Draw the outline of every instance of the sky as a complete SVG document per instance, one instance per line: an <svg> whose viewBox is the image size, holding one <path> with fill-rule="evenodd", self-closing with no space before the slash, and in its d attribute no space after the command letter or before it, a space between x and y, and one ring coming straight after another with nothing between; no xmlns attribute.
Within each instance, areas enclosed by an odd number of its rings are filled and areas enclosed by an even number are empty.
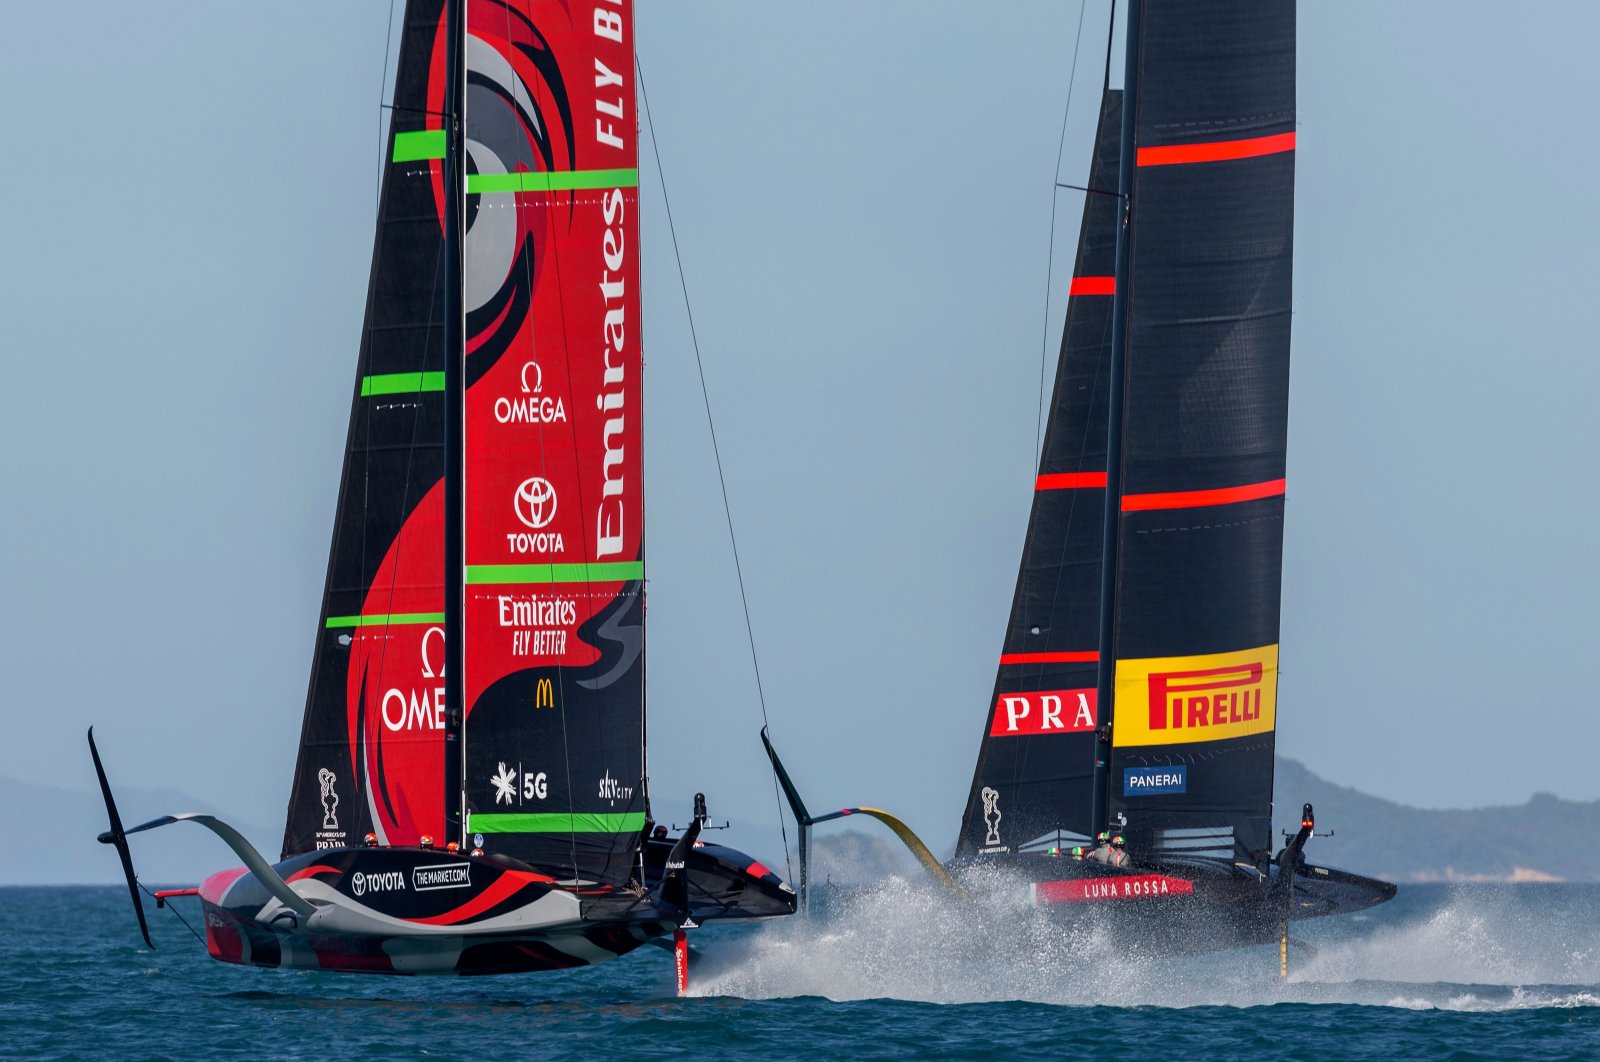
<svg viewBox="0 0 1600 1062"><path fill-rule="evenodd" d="M185 0L51 5L2 0L0 97L9 100L8 165L0 169L0 343L9 387L0 426L0 670L5 676L0 777L81 789L95 784L81 735L91 722L119 785L183 790L244 821L275 824L286 804L321 596L369 266L382 140L389 0L262 4ZM1079 4L870 3L748 4L638 1L638 51L713 408L771 731L812 808L864 803L895 810L939 849L953 839L969 785L1018 563L1036 457L1041 356L1057 348L1081 197L1060 192L1051 276L1052 183L1084 180L1096 111L1109 0L1088 0L1074 79ZM1296 268L1278 750L1337 782L1425 808L1517 803L1536 792L1600 799L1592 648L1600 633L1593 425L1600 395L1597 205L1590 102L1600 97L1600 5L1303 3L1299 23ZM706 791L714 815L775 822L775 797L757 736L762 720L682 293L648 132L642 140L651 790L660 817L686 816L692 792Z"/></svg>

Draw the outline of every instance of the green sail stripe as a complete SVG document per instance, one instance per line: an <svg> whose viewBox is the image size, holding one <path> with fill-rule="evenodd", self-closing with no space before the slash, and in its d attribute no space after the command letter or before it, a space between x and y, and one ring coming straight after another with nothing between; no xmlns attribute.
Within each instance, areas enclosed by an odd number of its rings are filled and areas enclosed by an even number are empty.
<svg viewBox="0 0 1600 1062"><path fill-rule="evenodd" d="M467 190L469 194L500 192L540 192L622 187L636 187L638 183L638 169L621 169L505 173L493 174L481 173L468 175Z"/></svg>
<svg viewBox="0 0 1600 1062"><path fill-rule="evenodd" d="M360 393L362 397L444 391L444 372L433 372L395 373L363 376Z"/></svg>
<svg viewBox="0 0 1600 1062"><path fill-rule="evenodd" d="M392 155L392 162L406 162L430 159L442 159L446 153L446 142L445 131L441 129L395 133Z"/></svg>
<svg viewBox="0 0 1600 1062"><path fill-rule="evenodd" d="M627 813L473 813L469 815L469 832L490 833L637 833L643 830L645 819L644 812Z"/></svg>
<svg viewBox="0 0 1600 1062"><path fill-rule="evenodd" d="M360 627L389 626L415 624L436 624L444 622L446 615L442 612L430 613L384 614L331 616L325 621L325 629Z"/></svg>
<svg viewBox="0 0 1600 1062"><path fill-rule="evenodd" d="M505 584L636 581L644 578L644 565L642 561L619 562L467 565L465 580L466 584Z"/></svg>

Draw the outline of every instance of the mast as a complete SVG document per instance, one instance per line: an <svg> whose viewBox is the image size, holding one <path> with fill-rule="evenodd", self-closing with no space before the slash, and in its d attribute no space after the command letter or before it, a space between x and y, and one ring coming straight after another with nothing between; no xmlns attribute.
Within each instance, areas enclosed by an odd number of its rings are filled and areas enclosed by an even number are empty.
<svg viewBox="0 0 1600 1062"><path fill-rule="evenodd" d="M1136 158L1137 80L1142 0L1128 0L1125 36L1125 56L1118 189L1121 217L1117 232L1109 377L1108 432L1098 649L1097 695L1101 739L1097 747L1091 824L1095 832L1106 829L1110 779L1109 765L1116 655L1114 650L1124 412L1124 395L1133 175Z"/></svg>
<svg viewBox="0 0 1600 1062"><path fill-rule="evenodd" d="M465 0L446 0L446 81L443 123L447 137L443 164L445 259L445 473L444 477L445 701L447 706L444 761L445 779L444 790L446 831L466 847L464 710L465 706L463 613L464 607L464 408L465 330L462 222L464 159Z"/></svg>

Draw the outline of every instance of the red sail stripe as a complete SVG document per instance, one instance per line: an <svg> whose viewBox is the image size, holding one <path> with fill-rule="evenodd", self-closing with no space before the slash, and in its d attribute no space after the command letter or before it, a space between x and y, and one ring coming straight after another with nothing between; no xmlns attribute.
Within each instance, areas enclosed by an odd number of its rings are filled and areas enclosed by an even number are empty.
<svg viewBox="0 0 1600 1062"><path fill-rule="evenodd" d="M1274 135L1236 140L1154 147L1138 148L1136 163L1140 167L1244 159L1294 150L1296 133L1291 132Z"/></svg>
<svg viewBox="0 0 1600 1062"><path fill-rule="evenodd" d="M1040 664L1047 663L1097 663L1099 659L1098 651L1066 651L1064 652L1047 652L1002 654L999 661L1000 665Z"/></svg>
<svg viewBox="0 0 1600 1062"><path fill-rule="evenodd" d="M1060 473L1039 475L1036 480L1036 491L1072 488L1105 488L1107 481L1106 472L1084 472L1082 473Z"/></svg>
<svg viewBox="0 0 1600 1062"><path fill-rule="evenodd" d="M1284 495L1287 481L1279 479L1235 487L1204 490L1124 495L1120 502L1122 512L1186 508L1230 504Z"/></svg>
<svg viewBox="0 0 1600 1062"><path fill-rule="evenodd" d="M1088 295L1111 296L1115 294L1115 276L1074 276L1071 280L1069 291L1070 296Z"/></svg>

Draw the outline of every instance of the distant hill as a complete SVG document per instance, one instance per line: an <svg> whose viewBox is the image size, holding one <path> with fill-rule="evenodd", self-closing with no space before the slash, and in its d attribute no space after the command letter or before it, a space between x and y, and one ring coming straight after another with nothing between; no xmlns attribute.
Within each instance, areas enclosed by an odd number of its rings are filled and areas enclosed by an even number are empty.
<svg viewBox="0 0 1600 1062"><path fill-rule="evenodd" d="M1540 792L1521 805L1464 810L1425 810L1394 803L1324 780L1293 759L1278 759L1275 780L1277 819L1284 826L1297 815L1301 802L1314 804L1319 831L1334 830L1333 837L1317 836L1307 851L1313 861L1402 882L1458 880L1543 880L1600 881L1600 801L1573 802Z"/></svg>
<svg viewBox="0 0 1600 1062"><path fill-rule="evenodd" d="M1287 827L1307 800L1315 805L1319 831L1307 852L1311 860L1401 882L1464 880L1539 880L1600 881L1600 801L1574 802L1539 793L1522 805L1465 810L1426 810L1394 803L1323 779L1294 759L1278 759L1275 780L1278 824ZM106 826L100 794L0 780L0 885L115 882L121 879L113 852L93 840ZM825 825L815 830L814 880L844 884L870 881L891 873L916 873L915 865L888 832L874 827L838 829ZM201 828L179 823L136 838L135 863L147 882L192 882L232 862L231 852ZM177 791L119 790L117 802L127 825L179 810L217 813L216 809ZM746 851L783 873L782 842L773 826L738 821L728 833L709 835ZM280 828L234 822L266 855L275 857L281 840ZM949 837L929 832L935 852L950 852ZM791 849L796 839L791 825L788 838Z"/></svg>

